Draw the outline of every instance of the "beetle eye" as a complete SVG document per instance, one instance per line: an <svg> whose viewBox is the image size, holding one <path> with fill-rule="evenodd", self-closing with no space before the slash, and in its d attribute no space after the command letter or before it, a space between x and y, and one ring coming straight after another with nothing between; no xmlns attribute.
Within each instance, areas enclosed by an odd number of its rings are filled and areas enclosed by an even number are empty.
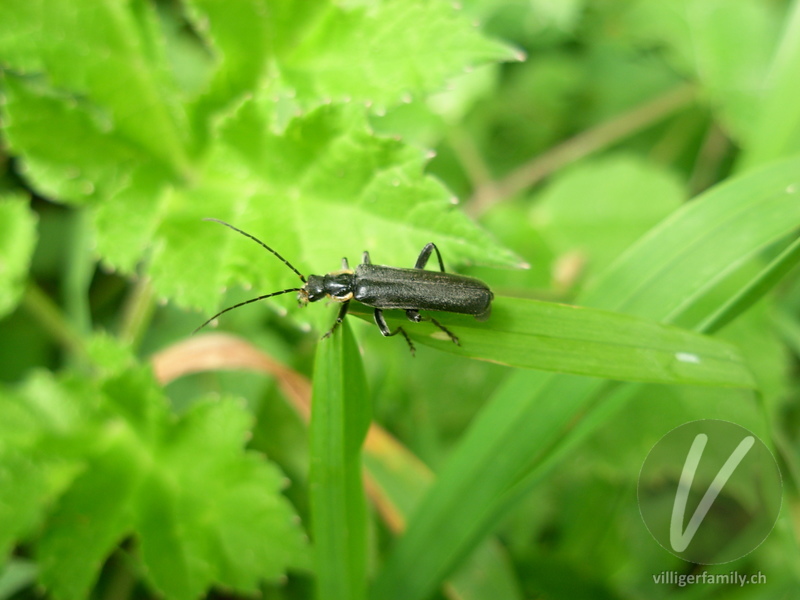
<svg viewBox="0 0 800 600"><path fill-rule="evenodd" d="M318 290L312 290L305 293L305 302L315 302L319 300L324 297L324 293Z"/></svg>

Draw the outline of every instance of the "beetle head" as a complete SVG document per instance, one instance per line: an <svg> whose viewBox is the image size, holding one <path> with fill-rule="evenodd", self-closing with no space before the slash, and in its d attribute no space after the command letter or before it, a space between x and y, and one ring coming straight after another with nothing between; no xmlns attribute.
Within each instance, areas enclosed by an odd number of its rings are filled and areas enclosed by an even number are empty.
<svg viewBox="0 0 800 600"><path fill-rule="evenodd" d="M298 300L303 304L310 302L315 302L325 297L326 295L324 283L324 276L316 275L309 275L306 282L298 296Z"/></svg>

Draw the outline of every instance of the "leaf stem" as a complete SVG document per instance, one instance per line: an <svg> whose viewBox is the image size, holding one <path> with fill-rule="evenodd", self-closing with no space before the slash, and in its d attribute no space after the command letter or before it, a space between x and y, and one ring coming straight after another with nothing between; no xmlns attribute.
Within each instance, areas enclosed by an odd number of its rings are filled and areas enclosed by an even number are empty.
<svg viewBox="0 0 800 600"><path fill-rule="evenodd" d="M689 105L696 97L695 87L690 84L682 84L659 97L583 132L563 142L512 171L502 179L478 187L467 205L467 211L474 217L479 216L499 201L512 196L535 184L551 173L569 164L607 147L646 128Z"/></svg>

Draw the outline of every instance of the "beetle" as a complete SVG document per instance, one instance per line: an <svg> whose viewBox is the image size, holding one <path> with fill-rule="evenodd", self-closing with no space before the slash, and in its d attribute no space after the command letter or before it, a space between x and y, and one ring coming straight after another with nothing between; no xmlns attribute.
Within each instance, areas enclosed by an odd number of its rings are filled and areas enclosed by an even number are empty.
<svg viewBox="0 0 800 600"><path fill-rule="evenodd" d="M490 317L493 294L487 285L478 279L446 272L439 249L432 241L422 249L413 268L401 268L372 264L369 253L363 252L362 263L351 269L345 256L342 260L341 269L324 275L309 275L307 279L289 261L256 237L224 221L210 218L204 220L220 223L251 239L273 254L295 273L303 283L302 287L290 288L253 298L222 310L200 325L195 332L230 310L271 297L293 292L298 292L298 300L301 306L327 298L341 304L336 320L330 330L321 337L330 337L346 316L350 302L354 300L374 309L374 319L382 335L387 337L402 334L413 354L416 348L403 328L399 326L392 332L383 315L383 309L403 309L411 322L429 321L446 334L453 343L460 345L458 338L434 318L421 316L419 310L455 313L475 316L477 320L484 321ZM430 271L424 269L434 251L441 271Z"/></svg>

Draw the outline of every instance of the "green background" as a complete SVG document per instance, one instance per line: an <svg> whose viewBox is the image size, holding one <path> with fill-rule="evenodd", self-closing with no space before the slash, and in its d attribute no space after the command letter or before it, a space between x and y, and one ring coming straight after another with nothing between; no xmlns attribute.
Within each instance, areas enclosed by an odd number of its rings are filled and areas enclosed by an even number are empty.
<svg viewBox="0 0 800 600"><path fill-rule="evenodd" d="M0 13L0 598L197 598L203 596L391 600L517 598L794 598L800 588L797 506L800 261L800 9L797 2L770 0L293 1L289 0L4 0ZM774 530L758 549L733 563L709 568L681 561L652 540L638 513L636 483L648 450L671 428L701 417L729 420L755 432L774 452L784 480L782 509ZM300 309L290 293L221 316L218 329L191 332L216 311L246 299L299 285L295 274L253 242L205 218L223 219L265 241L306 275L337 270L344 255L354 264L366 249L377 264L411 267L424 244L435 241L448 269L481 278L495 291L493 316L485 323L450 314L436 317L462 340L457 348L433 326L386 313L391 326L403 325L419 349L413 358L401 337L380 337L368 307L356 307L335 336L319 342L337 314L323 303ZM652 578L665 571L687 574L732 572L766 575L759 585L657 585ZM731 487L719 497L735 504L742 492Z"/></svg>

